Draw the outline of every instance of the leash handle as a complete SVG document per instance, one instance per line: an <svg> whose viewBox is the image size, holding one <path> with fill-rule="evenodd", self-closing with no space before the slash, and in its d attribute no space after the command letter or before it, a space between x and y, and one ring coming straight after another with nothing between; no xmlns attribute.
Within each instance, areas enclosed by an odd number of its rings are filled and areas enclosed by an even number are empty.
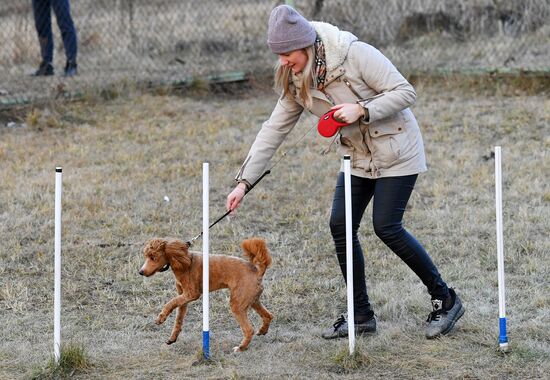
<svg viewBox="0 0 550 380"><path fill-rule="evenodd" d="M245 195L253 189L266 175L270 174L271 170L266 170L245 192Z"/></svg>
<svg viewBox="0 0 550 380"><path fill-rule="evenodd" d="M245 190L245 195L249 193L266 175L270 174L271 170L266 170L250 187ZM230 209L224 214L211 224L209 225L209 229L219 222L223 219L233 211L233 209ZM203 234L202 230L199 234L190 240L186 242L189 248L193 243L193 242L199 238L203 235Z"/></svg>

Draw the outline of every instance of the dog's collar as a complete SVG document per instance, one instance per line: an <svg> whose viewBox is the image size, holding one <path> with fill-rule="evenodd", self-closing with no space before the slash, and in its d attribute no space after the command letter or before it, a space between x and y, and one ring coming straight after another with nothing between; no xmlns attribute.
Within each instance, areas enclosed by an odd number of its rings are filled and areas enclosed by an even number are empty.
<svg viewBox="0 0 550 380"><path fill-rule="evenodd" d="M168 270L170 268L170 264L168 262L164 267L157 271L160 272L164 272Z"/></svg>

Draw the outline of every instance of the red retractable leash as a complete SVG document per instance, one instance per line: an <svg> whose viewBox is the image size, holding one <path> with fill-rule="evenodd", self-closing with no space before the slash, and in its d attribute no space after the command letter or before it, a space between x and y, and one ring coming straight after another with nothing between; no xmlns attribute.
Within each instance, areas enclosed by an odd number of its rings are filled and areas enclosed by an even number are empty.
<svg viewBox="0 0 550 380"><path fill-rule="evenodd" d="M339 109L334 109L336 110L331 110L324 114L319 120L317 128L320 135L328 138L333 136L337 133L338 129L349 124L338 120L333 114Z"/></svg>

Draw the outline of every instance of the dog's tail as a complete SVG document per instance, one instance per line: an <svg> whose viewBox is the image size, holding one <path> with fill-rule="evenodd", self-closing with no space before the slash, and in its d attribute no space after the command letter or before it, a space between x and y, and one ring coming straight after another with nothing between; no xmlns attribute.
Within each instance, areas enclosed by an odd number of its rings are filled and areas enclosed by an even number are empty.
<svg viewBox="0 0 550 380"><path fill-rule="evenodd" d="M251 262L259 271L261 277L265 273L266 269L271 265L272 261L269 251L264 240L260 238L251 238L243 241L241 245L243 252L243 256Z"/></svg>

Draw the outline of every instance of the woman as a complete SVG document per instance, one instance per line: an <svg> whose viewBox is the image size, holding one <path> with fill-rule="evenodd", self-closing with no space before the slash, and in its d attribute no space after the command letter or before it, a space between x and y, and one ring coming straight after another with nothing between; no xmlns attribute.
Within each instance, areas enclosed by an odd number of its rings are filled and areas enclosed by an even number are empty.
<svg viewBox="0 0 550 380"><path fill-rule="evenodd" d="M433 309L428 318L426 337L433 338L448 333L465 310L454 290L447 287L429 256L420 243L402 227L402 216L418 175L427 170L422 139L416 120L409 107L413 104L416 96L414 89L383 54L373 47L356 39L355 35L323 22L309 22L289 6L282 5L275 8L270 15L268 27L268 46L279 58L275 76L275 87L281 90L281 95L270 117L262 126L236 178L238 184L227 198L227 210L233 210L239 206L247 188L259 178L271 158L305 109L320 117L329 110L335 110L334 117L350 125L340 128L335 138L338 154L351 156L352 172L353 242L353 277L355 330L357 334L376 332L376 319L368 297L365 281L364 257L357 233L363 214L369 202L373 198L373 223L375 234L418 275L431 296ZM341 271L346 278L344 178L342 168L339 174L333 199L330 226ZM342 315L322 336L327 339L347 336L347 321Z"/></svg>

